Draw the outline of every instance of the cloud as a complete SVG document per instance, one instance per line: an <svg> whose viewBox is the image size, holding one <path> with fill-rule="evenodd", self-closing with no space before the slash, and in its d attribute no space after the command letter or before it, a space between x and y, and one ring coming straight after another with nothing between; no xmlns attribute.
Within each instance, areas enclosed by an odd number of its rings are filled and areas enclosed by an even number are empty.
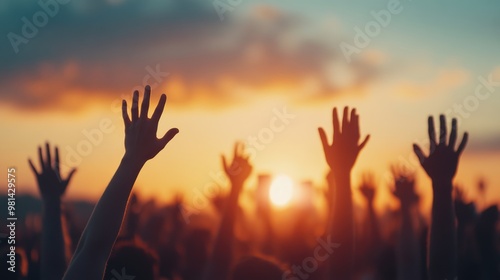
<svg viewBox="0 0 500 280"><path fill-rule="evenodd" d="M468 143L467 150L471 152L489 152L500 151L500 134L496 134L498 135L494 135L484 136Z"/></svg>
<svg viewBox="0 0 500 280"><path fill-rule="evenodd" d="M414 77L412 80L402 79L395 83L393 91L400 95L414 98L419 97L427 97L439 94L445 94L461 88L469 83L471 79L471 74L468 70L461 68L442 68L442 69L428 73L418 81Z"/></svg>
<svg viewBox="0 0 500 280"><path fill-rule="evenodd" d="M1 56L10 62L9 66L0 66L0 99L2 103L25 109L47 109L56 110L62 106L76 110L85 107L86 101L113 99L143 85L145 80L167 90L177 102L188 104L202 100L208 104L230 104L239 98L238 93L254 96L277 92L302 99L306 90L307 99L331 97L347 90L357 88L377 75L376 57L367 56L347 65L330 38L304 36L303 30L308 27L307 19L280 10L270 6L255 6L242 16L221 23L216 12L199 1L162 1L150 0L144 5L139 6L132 1L109 5L100 1L91 1L86 4L76 1L74 5L60 8L63 15L56 15L46 28L51 32L41 33L17 55ZM158 69L169 76L158 79L152 78L150 69Z"/></svg>

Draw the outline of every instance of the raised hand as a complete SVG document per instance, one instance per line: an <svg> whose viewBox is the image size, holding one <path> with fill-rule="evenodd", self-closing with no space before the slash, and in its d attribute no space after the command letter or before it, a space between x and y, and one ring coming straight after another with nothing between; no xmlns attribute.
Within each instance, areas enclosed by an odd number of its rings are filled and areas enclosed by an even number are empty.
<svg viewBox="0 0 500 280"><path fill-rule="evenodd" d="M432 180L438 182L451 182L456 173L459 158L467 143L468 139L468 132L465 133L460 144L455 151L455 147L457 138L457 121L454 117L452 121L452 128L449 139L447 144L447 129L446 120L444 115L440 115L440 132L439 143L436 142L436 137L433 118L431 115L428 119L428 129L430 145L430 151L429 156L425 156L421 148L415 144L413 146L415 152L423 168Z"/></svg>
<svg viewBox="0 0 500 280"><path fill-rule="evenodd" d="M249 156L244 154L244 147L242 143L236 143L234 147L233 158L232 162L228 166L226 158L222 154L222 162L224 170L231 182L233 188L240 188L234 191L241 191L241 188L244 182L249 176L251 174L252 168L249 162Z"/></svg>
<svg viewBox="0 0 500 280"><path fill-rule="evenodd" d="M61 198L65 192L70 181L77 169L72 169L66 178L62 178L60 172L60 167L59 152L57 146L55 149L55 158L53 159L49 143L46 143L45 159L43 155L42 147L38 147L39 162L41 170L37 170L30 158L28 161L30 166L36 177L39 190L41 194L43 204L42 219L42 230L40 262L40 276L41 280L60 279L63 277L66 266L66 257L69 253L70 244L64 241L69 241L66 225L62 220L62 213Z"/></svg>
<svg viewBox="0 0 500 280"><path fill-rule="evenodd" d="M166 145L179 131L177 128L173 128L167 131L163 137L159 139L156 137L159 120L163 112L167 97L163 93L151 118L148 117L151 89L149 85L145 87L144 97L141 108L140 115L138 106L139 98L139 91L134 91L133 100L131 111L131 120L127 111L127 102L123 99L122 106L122 112L125 128L125 144L126 152L125 157L128 157L136 161L141 164L152 158L162 150Z"/></svg>
<svg viewBox="0 0 500 280"><path fill-rule="evenodd" d="M373 174L369 173L365 173L363 177L362 183L359 189L362 194L369 204L373 204L376 192L374 178L373 179Z"/></svg>
<svg viewBox="0 0 500 280"><path fill-rule="evenodd" d="M333 108L333 140L331 146L329 143L325 132L323 128L318 128L319 133L327 163L332 170L336 173L340 171L350 172L352 169L359 153L361 151L368 141L370 136L368 134L361 144L358 144L360 138L359 119L359 115L356 114L356 109L353 109L350 113L350 118L348 117L349 113L349 108L345 107L343 113L342 126L341 128L337 112L337 108Z"/></svg>
<svg viewBox="0 0 500 280"><path fill-rule="evenodd" d="M245 181L251 173L252 167L249 162L249 156L244 153L244 148L243 144L237 142L234 147L233 158L232 162L228 164L226 158L222 155L222 161L223 167L231 183L231 189L229 195L224 198L221 223L215 240L213 250L211 256L208 261L202 279L205 280L210 280L227 279L230 271L233 257L234 228L237 218L239 197Z"/></svg>
<svg viewBox="0 0 500 280"><path fill-rule="evenodd" d="M447 129L445 115L440 115L440 130L439 143L436 142L436 138L433 118L429 116L428 123L428 129L430 144L430 152L428 158L424 155L421 148L414 143L413 148L423 168L432 180L433 198L431 221L429 255L429 279L455 279L457 266L457 235L455 225L455 214L452 196L452 180L457 170L458 160L467 143L468 135L466 132L457 150L455 150L455 146L457 138L457 123L456 119L452 119L452 130L447 144Z"/></svg>
<svg viewBox="0 0 500 280"><path fill-rule="evenodd" d="M156 135L159 121L166 102L166 96L162 95L158 104L151 118L148 117L151 87L146 86L140 113L138 107L139 95L138 90L134 92L130 119L127 109L126 100L122 104L122 112L125 128L125 153L115 173L95 207L93 212L82 234L73 258L63 279L79 280L94 279L102 279L107 261L121 227L126 207L134 184L145 162L157 155L178 132L177 128L170 129L162 138L158 139Z"/></svg>
<svg viewBox="0 0 500 280"><path fill-rule="evenodd" d="M39 162L41 169L39 173L30 158L28 161L31 168L36 177L40 193L44 201L51 200L60 200L61 196L65 193L67 187L72 177L76 171L76 168L72 169L65 179L62 178L60 172L60 168L59 151L57 145L55 148L55 158L52 162L52 158L50 144L46 142L46 156L44 160L43 156L42 147L38 147Z"/></svg>
<svg viewBox="0 0 500 280"><path fill-rule="evenodd" d="M392 172L394 179L394 185L392 193L400 202L402 206L409 206L418 203L419 199L418 195L415 191L415 177L413 173L400 167L399 169L397 166L392 166Z"/></svg>
<svg viewBox="0 0 500 280"><path fill-rule="evenodd" d="M369 140L369 135L359 144L360 138L359 121L359 117L356 113L356 109L351 110L349 119L349 108L345 107L343 112L342 125L340 125L337 108L333 108L333 139L331 144L329 144L326 134L323 128L318 128L319 135L321 140L326 160L330 168L330 172L327 178L331 196L330 207L328 233L334 242L342 244L337 253L329 259L329 272L330 278L347 279L351 279L354 271L354 241L355 239L352 195L350 178L351 172L359 153ZM368 207L369 210L374 208Z"/></svg>
<svg viewBox="0 0 500 280"><path fill-rule="evenodd" d="M400 201L401 219L397 254L398 279L402 279L415 280L420 279L420 260L420 250L419 241L417 236L416 221L417 220L416 213L412 211L419 200L419 196L415 191L415 174L406 169L401 166L393 165L391 169L394 179L394 184L392 188L392 194Z"/></svg>

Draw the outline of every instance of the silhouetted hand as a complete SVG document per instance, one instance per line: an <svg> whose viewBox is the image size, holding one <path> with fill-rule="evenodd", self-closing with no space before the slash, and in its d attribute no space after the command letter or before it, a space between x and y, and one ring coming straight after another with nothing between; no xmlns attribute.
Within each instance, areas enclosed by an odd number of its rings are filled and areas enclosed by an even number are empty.
<svg viewBox="0 0 500 280"><path fill-rule="evenodd" d="M409 206L418 203L419 199L418 195L415 191L415 181L414 174L402 168L399 168L395 166L391 167L394 179L394 185L392 193L400 202L402 206Z"/></svg>
<svg viewBox="0 0 500 280"><path fill-rule="evenodd" d="M159 102L151 118L148 117L151 89L149 85L145 87L144 99L142 103L140 116L138 106L139 92L135 90L133 97L133 102L131 110L131 120L129 117L127 110L127 102L123 99L122 106L122 113L125 126L125 146L126 150L125 157L128 157L140 164L144 164L148 160L156 156L179 131L177 128L173 128L167 131L163 137L159 139L157 137L157 133L158 123L163 112L167 96L163 93Z"/></svg>
<svg viewBox="0 0 500 280"><path fill-rule="evenodd" d="M362 183L359 189L362 194L369 204L372 204L374 200L376 192L374 178L373 179L373 174L369 173L365 174L364 174L363 178Z"/></svg>
<svg viewBox="0 0 500 280"><path fill-rule="evenodd" d="M222 162L224 170L231 182L232 188L238 188L238 189L231 190L239 193L244 182L248 178L252 171L252 167L249 162L249 156L244 154L243 149L244 151L244 146L240 143L236 143L234 147L233 159L230 165L227 164L226 158L222 154Z"/></svg>
<svg viewBox="0 0 500 280"><path fill-rule="evenodd" d="M420 147L414 144L414 150L423 168L432 180L433 196L429 248L429 279L455 279L456 275L457 261L457 238L455 224L455 216L452 198L452 180L457 170L458 161L459 157L466 145L468 137L466 132L457 150L455 150L455 146L457 138L457 123L456 119L452 119L452 130L447 144L447 129L445 115L440 115L440 130L439 143L436 142L436 138L433 118L429 116L428 123L428 129L430 145L430 152L428 158L424 155Z"/></svg>
<svg viewBox="0 0 500 280"><path fill-rule="evenodd" d="M456 173L459 157L467 143L468 137L468 133L464 133L463 138L457 150L455 150L455 146L457 138L457 123L456 119L452 119L452 131L451 131L448 144L446 143L447 137L447 129L445 115L440 115L440 132L439 143L436 142L436 137L433 116L429 117L428 122L428 129L430 145L430 153L428 157L425 156L422 150L418 145L414 144L414 150L422 166L431 179L436 182L451 182Z"/></svg>
<svg viewBox="0 0 500 280"><path fill-rule="evenodd" d="M370 137L368 134L361 144L358 143L360 139L359 120L359 115L356 114L356 109L353 109L350 113L350 118L348 118L349 108L345 106L343 113L342 128L340 125L337 111L337 107L333 109L333 140L331 146L329 143L325 132L323 128L318 128L320 137L323 147L326 160L331 169L336 173L340 171L347 172L351 171L359 153L366 144Z"/></svg>
<svg viewBox="0 0 500 280"><path fill-rule="evenodd" d="M58 199L64 194L69 183L73 175L77 171L73 168L65 179L62 178L60 172L60 168L59 151L56 145L55 152L55 158L52 162L50 147L49 143L46 143L46 157L44 160L43 155L42 148L38 146L39 162L42 170L38 172L30 158L29 161L28 159L31 168L36 177L38 185L39 190L44 201Z"/></svg>

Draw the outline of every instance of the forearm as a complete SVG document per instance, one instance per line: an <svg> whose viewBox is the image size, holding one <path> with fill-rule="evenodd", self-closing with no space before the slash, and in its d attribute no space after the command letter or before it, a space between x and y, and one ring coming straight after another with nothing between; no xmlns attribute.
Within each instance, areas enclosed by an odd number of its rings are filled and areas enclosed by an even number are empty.
<svg viewBox="0 0 500 280"><path fill-rule="evenodd" d="M457 256L456 239L455 216L451 191L452 188L451 181L442 183L437 182L433 182L433 189L440 191L435 191L434 194L432 209L432 218L430 236L430 252L429 267L430 279L454 279L456 275ZM442 192L443 189L450 190Z"/></svg>
<svg viewBox="0 0 500 280"><path fill-rule="evenodd" d="M376 214L374 207L373 202L368 203L368 220L369 224L370 236L372 243L371 245L375 246L380 243L380 232L377 219Z"/></svg>
<svg viewBox="0 0 500 280"><path fill-rule="evenodd" d="M348 174L343 174L340 176L336 175L334 179L335 189L335 194L333 200L333 211L329 225L329 234L333 242L340 244L340 246L329 259L330 263L331 278L338 279L350 279L354 261L354 232L353 209L350 175Z"/></svg>
<svg viewBox="0 0 500 280"><path fill-rule="evenodd" d="M415 279L416 280L420 279L420 256L418 240L413 224L413 220L411 210L408 206L402 206L401 209L402 214L398 248L398 279L407 280Z"/></svg>
<svg viewBox="0 0 500 280"><path fill-rule="evenodd" d="M81 267L88 265L89 260L92 264L92 276L100 274L101 279L103 273L106 261L109 256L121 226L130 193L134 183L143 165L137 163L132 159L125 156L122 160L115 174L95 207L93 212L83 233L72 261L66 275L66 279L80 279L75 277L90 267Z"/></svg>
<svg viewBox="0 0 500 280"><path fill-rule="evenodd" d="M59 198L55 199L43 199L42 224L42 234L41 255L40 259L41 263L41 280L61 279L66 269L65 242L63 226L61 214L61 202Z"/></svg>
<svg viewBox="0 0 500 280"><path fill-rule="evenodd" d="M238 200L239 196L237 193L231 192L226 203L225 209L217 235L215 240L212 254L207 266L203 280L214 280L227 279L231 266L234 237L234 228L236 217L236 210L238 206Z"/></svg>

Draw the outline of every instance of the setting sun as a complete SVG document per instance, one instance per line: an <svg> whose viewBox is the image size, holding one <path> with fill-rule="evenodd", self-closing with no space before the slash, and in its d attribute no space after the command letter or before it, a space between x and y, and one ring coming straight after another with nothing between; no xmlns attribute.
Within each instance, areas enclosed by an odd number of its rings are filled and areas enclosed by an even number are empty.
<svg viewBox="0 0 500 280"><path fill-rule="evenodd" d="M284 206L289 203L292 197L293 193L293 182L291 178L285 175L278 175L273 181L271 185L269 195L270 195L270 199L273 204L277 206Z"/></svg>

